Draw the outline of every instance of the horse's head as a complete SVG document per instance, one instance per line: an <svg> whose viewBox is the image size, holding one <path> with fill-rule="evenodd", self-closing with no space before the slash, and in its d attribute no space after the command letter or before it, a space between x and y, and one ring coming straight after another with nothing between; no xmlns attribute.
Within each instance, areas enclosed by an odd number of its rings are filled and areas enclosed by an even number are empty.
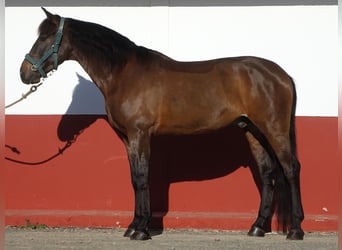
<svg viewBox="0 0 342 250"><path fill-rule="evenodd" d="M29 84L38 83L43 76L43 78L47 77L47 72L57 69L58 65L62 63L66 58L66 52L67 50L66 45L62 44L62 37L64 41L66 36L63 36L64 22L64 18L57 15L52 14L43 8L42 8L45 13L47 17L39 26L39 36L29 52L22 63L20 70L20 75L22 80L25 84Z"/></svg>

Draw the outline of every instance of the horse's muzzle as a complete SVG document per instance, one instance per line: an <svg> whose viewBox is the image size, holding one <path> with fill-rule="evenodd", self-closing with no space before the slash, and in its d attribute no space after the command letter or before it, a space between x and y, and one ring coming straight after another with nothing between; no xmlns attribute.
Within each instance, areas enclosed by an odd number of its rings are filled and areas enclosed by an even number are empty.
<svg viewBox="0 0 342 250"><path fill-rule="evenodd" d="M23 62L20 68L20 76L23 83L28 84L32 84L37 83L39 82L41 77L39 72L37 72L37 70L32 68L32 65L26 61L23 61Z"/></svg>

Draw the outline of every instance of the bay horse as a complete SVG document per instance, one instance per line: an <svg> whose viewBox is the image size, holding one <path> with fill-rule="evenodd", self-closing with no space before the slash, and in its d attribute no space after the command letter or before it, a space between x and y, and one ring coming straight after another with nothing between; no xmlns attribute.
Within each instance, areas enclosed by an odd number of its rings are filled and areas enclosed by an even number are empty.
<svg viewBox="0 0 342 250"><path fill-rule="evenodd" d="M134 240L146 240L151 238L148 229L151 213L148 176L149 172L150 146L151 136L163 134L183 135L187 134L206 133L234 124L244 130L262 179L261 201L257 218L247 234L251 236L263 236L271 230L271 220L274 212L277 212L278 224L287 235L287 239L302 240L305 234L300 225L304 218L300 190L300 164L297 157L295 127L296 89L293 80L282 68L272 61L256 57L248 57L222 58L213 60L192 62L182 62L176 61L156 51L137 45L124 36L101 25L63 17L53 14L42 8L46 15L39 27L39 36L22 63L20 70L21 79L26 84L34 84L47 76L46 72L53 70L66 60L75 60L82 66L103 94L108 121L126 147L130 165L131 177L135 198L134 218L124 235Z"/></svg>

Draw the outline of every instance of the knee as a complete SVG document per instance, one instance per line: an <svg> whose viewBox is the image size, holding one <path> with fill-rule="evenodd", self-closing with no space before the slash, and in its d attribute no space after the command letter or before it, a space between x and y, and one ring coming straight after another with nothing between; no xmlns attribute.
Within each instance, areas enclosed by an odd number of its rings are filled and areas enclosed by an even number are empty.
<svg viewBox="0 0 342 250"><path fill-rule="evenodd" d="M294 181L299 179L300 169L301 168L293 167L295 168L288 169L284 171L284 173L286 177L289 181Z"/></svg>
<svg viewBox="0 0 342 250"><path fill-rule="evenodd" d="M147 179L146 178L142 178L137 177L133 178L133 186L135 190L145 190L149 188L149 184Z"/></svg>

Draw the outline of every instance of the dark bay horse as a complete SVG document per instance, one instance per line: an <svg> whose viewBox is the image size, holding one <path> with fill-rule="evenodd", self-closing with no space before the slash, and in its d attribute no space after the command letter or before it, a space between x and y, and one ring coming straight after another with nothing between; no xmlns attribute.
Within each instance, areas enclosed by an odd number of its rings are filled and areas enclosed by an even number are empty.
<svg viewBox="0 0 342 250"><path fill-rule="evenodd" d="M109 123L126 146L130 164L131 178L135 194L135 205L134 218L124 235L136 240L150 239L148 228L151 215L148 177L149 173L150 145L151 136L161 134L184 134L205 133L222 128L232 123L244 130L254 157L258 165L262 183L261 201L258 216L247 235L254 236L264 236L270 229L272 214L277 211L279 224L289 239L303 239L304 235L301 225L304 218L300 190L300 164L297 158L295 131L295 117L296 95L295 87L292 79L283 69L273 62L258 57L238 57L196 62L178 62L158 52L139 46L116 32L100 25L54 15L43 9L47 17L40 25L38 38L20 68L21 80L27 84L36 83L50 71L66 60L76 60L85 70L103 94Z"/></svg>

